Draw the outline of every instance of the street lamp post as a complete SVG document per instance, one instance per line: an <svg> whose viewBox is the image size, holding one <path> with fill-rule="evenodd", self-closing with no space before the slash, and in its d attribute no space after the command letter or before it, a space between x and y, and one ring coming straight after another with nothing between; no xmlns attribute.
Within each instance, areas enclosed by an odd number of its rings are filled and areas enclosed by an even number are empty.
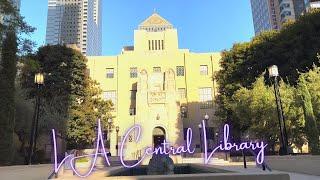
<svg viewBox="0 0 320 180"><path fill-rule="evenodd" d="M119 130L119 126L116 126L116 154L118 157L118 136Z"/></svg>
<svg viewBox="0 0 320 180"><path fill-rule="evenodd" d="M108 121L107 137L107 141L109 142L109 149L111 147L110 140L111 126L113 121L112 118L108 118L107 122Z"/></svg>
<svg viewBox="0 0 320 180"><path fill-rule="evenodd" d="M36 85L37 89L36 102L35 107L34 116L31 127L31 131L29 144L28 159L28 164L31 165L32 163L32 159L36 150L36 144L38 133L39 114L40 104L40 90L42 86L44 83L44 75L41 73L37 73L34 78L34 82Z"/></svg>
<svg viewBox="0 0 320 180"><path fill-rule="evenodd" d="M275 65L271 65L268 70L269 72L269 78L273 79L274 81L274 90L276 101L277 108L278 114L279 126L280 132L280 136L281 146L279 154L282 155L287 155L288 153L288 143L286 129L282 106L280 94L278 80L279 75L278 71L278 67Z"/></svg>
<svg viewBox="0 0 320 180"><path fill-rule="evenodd" d="M207 147L211 147L209 145L208 136L208 132L209 128L208 125L209 115L206 113L204 117L205 123L206 136L206 140L207 144L206 143Z"/></svg>
<svg viewBox="0 0 320 180"><path fill-rule="evenodd" d="M201 132L202 128L202 124L201 123L198 125L199 129L199 136L200 140L199 138L200 142L200 152L202 153L203 152L202 149L202 137Z"/></svg>
<svg viewBox="0 0 320 180"><path fill-rule="evenodd" d="M244 149L242 149L243 161L243 165L245 169L247 168L247 164L246 157ZM245 141L249 141L249 134L247 134L243 137L245 137Z"/></svg>

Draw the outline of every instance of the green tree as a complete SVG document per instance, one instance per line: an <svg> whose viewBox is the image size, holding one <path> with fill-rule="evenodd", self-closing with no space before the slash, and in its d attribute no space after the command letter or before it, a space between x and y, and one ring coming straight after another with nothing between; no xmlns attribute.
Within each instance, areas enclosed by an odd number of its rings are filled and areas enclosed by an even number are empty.
<svg viewBox="0 0 320 180"><path fill-rule="evenodd" d="M26 23L20 15L18 11L12 6L11 1L5 0L0 0L0 12L1 16L0 27L0 92L3 96L0 100L0 108L1 106L0 115L0 165L12 164L13 157L15 152L13 145L14 130L15 124L15 82L17 69L16 66L18 58L17 54L22 52L27 49L30 49L31 41L24 39L19 35L24 34L28 34L34 31L34 29ZM18 47L20 44L22 47L20 51L19 51Z"/></svg>
<svg viewBox="0 0 320 180"><path fill-rule="evenodd" d="M29 99L35 99L37 89L34 83L34 74L38 72L43 72L45 75L45 83L41 90L41 105L40 125L45 132L52 128L55 128L63 134L65 134L65 130L67 119L69 118L70 108L79 100L83 99L84 95L84 90L86 86L86 63L87 59L79 52L65 46L57 45L52 46L46 46L39 48L38 52L24 57L24 66L22 69L21 77L22 87L27 90Z"/></svg>
<svg viewBox="0 0 320 180"><path fill-rule="evenodd" d="M14 31L9 31L6 35L5 39L3 43L2 55L2 59L0 63L0 67L4 67L0 71L0 92L1 96L0 101L0 158L0 165L2 164L6 165L11 163L12 161L14 149L13 144L14 127L15 123L14 124L15 116L14 118L15 112L15 84L16 68L17 58L16 54L17 50L17 42L16 35Z"/></svg>
<svg viewBox="0 0 320 180"><path fill-rule="evenodd" d="M305 129L307 136L311 153L315 154L319 154L320 152L319 132L320 128L319 129L319 124L320 104L320 68L316 66L314 66L311 70L305 73L301 73L299 78L298 85L299 95L301 99L301 103L304 111L305 121Z"/></svg>
<svg viewBox="0 0 320 180"><path fill-rule="evenodd" d="M41 47L36 54L31 54L25 57L25 63L21 74L22 82L22 86L27 90L29 99L34 99L36 92L36 87L34 86L33 79L35 73L40 71L45 74L45 83L41 91L41 114L39 124L43 132L47 133L53 128L59 131L68 141L67 143L69 148L82 148L91 145L94 134L94 127L97 122L97 118L101 118L104 125L106 125L106 118L110 116L109 112L112 104L101 99L101 91L96 83L90 80L87 73L86 63L87 61L86 57L76 50L59 45Z"/></svg>
<svg viewBox="0 0 320 180"><path fill-rule="evenodd" d="M262 76L256 79L258 80L252 85L252 89L240 88L232 97L232 111L238 120L239 118L239 124L241 125L241 129L245 129L250 132L250 136L261 139L268 142L269 146L273 151L274 144L278 136L278 128L277 130L278 125L274 94L271 87L266 86L264 83L264 77Z"/></svg>
<svg viewBox="0 0 320 180"><path fill-rule="evenodd" d="M82 101L76 104L71 108L70 117L67 124L67 129L68 147L73 148L80 149L89 147L92 145L93 141L96 136L96 132L97 120L101 118L101 124L103 129L108 128L108 124L107 119L112 117L111 116L110 112L112 105L111 101L106 101L101 98L101 94L102 92L98 85L95 81L89 80L88 85L85 89L85 95Z"/></svg>
<svg viewBox="0 0 320 180"><path fill-rule="evenodd" d="M231 49L222 52L221 69L214 78L218 80L220 96L216 99L219 106L217 114L221 122L231 122L236 131L243 131L242 126L237 116L235 116L231 105L233 101L232 97L236 91L243 87L250 89L256 80L269 66L274 64L278 66L281 77L284 77L285 82L296 86L297 80L299 76L298 70L303 72L312 67L313 64L319 64L319 62L315 60L320 44L320 20L320 10L316 10L301 16L295 23L289 22L280 32L274 31L264 32L254 38L249 42L235 44ZM269 85L271 83L267 81Z"/></svg>
<svg viewBox="0 0 320 180"><path fill-rule="evenodd" d="M236 91L232 97L231 109L235 117L239 120L240 128L245 131L248 131L250 135L263 140L267 142L271 151L275 151L275 146L278 142L279 136L279 124L273 87L266 85L263 74L253 83L250 89L243 87ZM281 81L280 85L280 89L287 131L289 139L289 145L296 145L300 150L305 141L305 136L303 131L304 123L303 113L302 108L297 105L296 98L296 91L294 87L288 85Z"/></svg>
<svg viewBox="0 0 320 180"><path fill-rule="evenodd" d="M304 126L305 128L305 121L303 108L299 100L298 91L294 86L290 86L289 84L284 83L284 81L281 81L280 86L280 90L282 105L286 127L288 138L289 146L291 146L295 147L300 150L301 153L302 151L302 147L306 142L306 136Z"/></svg>

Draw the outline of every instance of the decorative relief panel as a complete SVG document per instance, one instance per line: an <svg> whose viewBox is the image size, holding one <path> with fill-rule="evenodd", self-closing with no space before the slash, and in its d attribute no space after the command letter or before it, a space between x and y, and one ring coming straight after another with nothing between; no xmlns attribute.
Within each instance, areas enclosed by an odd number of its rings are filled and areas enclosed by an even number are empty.
<svg viewBox="0 0 320 180"><path fill-rule="evenodd" d="M151 91L149 91L148 94L148 103L151 104L161 104L166 103L166 92L157 91L159 92Z"/></svg>

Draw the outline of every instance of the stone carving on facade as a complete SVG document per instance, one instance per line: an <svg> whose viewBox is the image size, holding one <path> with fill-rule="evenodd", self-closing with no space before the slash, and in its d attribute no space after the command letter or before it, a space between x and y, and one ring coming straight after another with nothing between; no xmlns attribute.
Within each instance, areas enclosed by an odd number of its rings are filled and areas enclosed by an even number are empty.
<svg viewBox="0 0 320 180"><path fill-rule="evenodd" d="M141 91L147 91L148 87L148 75L146 70L142 70L140 73L138 86L138 90Z"/></svg>
<svg viewBox="0 0 320 180"><path fill-rule="evenodd" d="M173 70L174 69L169 68L171 69L168 69L165 73L165 83L166 91L172 92L175 91L176 87L175 89L175 74Z"/></svg>
<svg viewBox="0 0 320 180"><path fill-rule="evenodd" d="M148 103L151 104L159 104L159 103L161 104L166 103L166 92L162 91L157 91L159 92L154 91L150 91L149 93L148 91Z"/></svg>
<svg viewBox="0 0 320 180"><path fill-rule="evenodd" d="M159 14L155 13L154 12L151 16L139 25L140 29L142 27L159 26L165 26L172 27L172 24L167 21L166 19L162 18Z"/></svg>

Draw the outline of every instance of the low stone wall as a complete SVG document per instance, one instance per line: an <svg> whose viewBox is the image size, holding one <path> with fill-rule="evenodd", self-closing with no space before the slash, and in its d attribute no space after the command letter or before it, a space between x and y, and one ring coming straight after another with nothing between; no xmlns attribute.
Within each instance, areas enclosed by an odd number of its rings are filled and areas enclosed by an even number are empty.
<svg viewBox="0 0 320 180"><path fill-rule="evenodd" d="M237 156L233 157L230 157L229 161L232 162L243 162L243 156ZM249 162L255 162L255 157L253 156L246 156L246 161Z"/></svg>
<svg viewBox="0 0 320 180"><path fill-rule="evenodd" d="M304 155L300 155L302 156L267 156L266 158L266 162L271 168L271 169L283 171L299 173L314 175L320 176L320 156Z"/></svg>

